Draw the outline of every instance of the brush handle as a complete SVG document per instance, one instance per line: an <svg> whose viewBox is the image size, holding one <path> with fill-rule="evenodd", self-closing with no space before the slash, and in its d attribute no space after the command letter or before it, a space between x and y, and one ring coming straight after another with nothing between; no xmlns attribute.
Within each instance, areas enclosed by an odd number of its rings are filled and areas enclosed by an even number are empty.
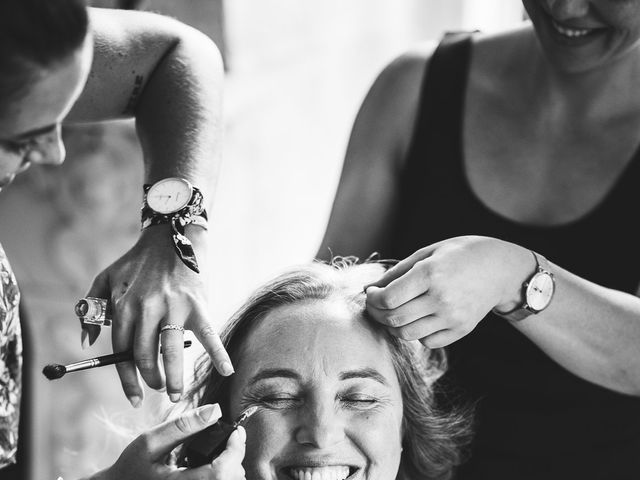
<svg viewBox="0 0 640 480"><path fill-rule="evenodd" d="M76 362L65 366L66 373L109 365L126 361L130 361L133 360L133 350L127 350L127 351L111 354ZM192 343L189 339L184 342L184 348L190 347ZM162 353L162 348L159 352Z"/></svg>

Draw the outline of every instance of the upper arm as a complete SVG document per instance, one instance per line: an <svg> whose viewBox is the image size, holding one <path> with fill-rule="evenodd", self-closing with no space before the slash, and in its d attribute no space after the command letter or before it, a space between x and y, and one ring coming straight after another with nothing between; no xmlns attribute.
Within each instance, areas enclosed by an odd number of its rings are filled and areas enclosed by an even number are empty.
<svg viewBox="0 0 640 480"><path fill-rule="evenodd" d="M365 258L375 251L384 256L389 240L393 216L398 199L399 180L410 145L419 104L421 87L426 65L433 49L431 44L397 58L384 69L375 81L360 108L350 136L342 172L327 228L317 256L325 259L331 255L354 255Z"/></svg>
<svg viewBox="0 0 640 480"><path fill-rule="evenodd" d="M90 20L94 43L94 56L91 70L86 84L79 98L67 118L69 122L96 121L132 117L137 101L157 66L181 41L193 39L207 46L209 51L219 53L213 43L202 33L169 17L146 12L90 8ZM219 61L219 57L208 58L209 62Z"/></svg>

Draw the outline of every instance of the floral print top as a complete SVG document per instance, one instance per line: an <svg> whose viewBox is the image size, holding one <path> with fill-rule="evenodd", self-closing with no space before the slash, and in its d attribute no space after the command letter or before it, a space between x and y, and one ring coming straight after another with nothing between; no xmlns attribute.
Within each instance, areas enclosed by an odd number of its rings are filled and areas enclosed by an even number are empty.
<svg viewBox="0 0 640 480"><path fill-rule="evenodd" d="M21 392L22 344L18 307L20 296L16 281L3 248L0 244L0 469L15 462L18 440L19 411Z"/></svg>

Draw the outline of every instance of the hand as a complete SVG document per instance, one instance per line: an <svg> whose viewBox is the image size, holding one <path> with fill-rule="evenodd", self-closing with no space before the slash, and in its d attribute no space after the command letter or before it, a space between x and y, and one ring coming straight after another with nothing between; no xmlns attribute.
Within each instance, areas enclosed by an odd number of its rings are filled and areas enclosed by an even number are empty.
<svg viewBox="0 0 640 480"><path fill-rule="evenodd" d="M171 480L245 480L245 473L241 463L245 452L246 433L241 426L230 436L226 448L211 464L192 469L180 469L167 463L170 452L187 438L217 421L221 415L219 406L215 404L200 407L159 425L138 437L126 448L113 466L93 476L88 480Z"/></svg>
<svg viewBox="0 0 640 480"><path fill-rule="evenodd" d="M123 362L116 365L124 392L134 407L140 406L143 398L143 390L137 375L136 366L144 380L151 388L160 389L166 385L158 363L159 330L162 325L176 324L192 331L211 357L214 365L221 374L226 375L233 373L233 367L217 333L209 318L207 282L210 269L208 265L208 239L206 230L196 226L187 226L187 234L192 242L201 272L195 273L182 263L173 248L168 225L158 225L145 229L132 249L98 275L87 295L110 299L112 307L112 340L114 352L133 349L135 362ZM166 330L161 336L167 393L172 401L179 401L183 389L183 333L178 330ZM83 326L89 333L90 341L94 342L99 333L99 327Z"/></svg>
<svg viewBox="0 0 640 480"><path fill-rule="evenodd" d="M510 243L488 237L466 236L446 240L419 250L387 271L380 280L366 287L366 300L367 310L374 320L388 327L393 334L405 340L419 340L428 348L439 348L449 345L470 333L492 308L496 307L501 311L508 311L517 306L523 281L535 270L534 259L528 250Z"/></svg>

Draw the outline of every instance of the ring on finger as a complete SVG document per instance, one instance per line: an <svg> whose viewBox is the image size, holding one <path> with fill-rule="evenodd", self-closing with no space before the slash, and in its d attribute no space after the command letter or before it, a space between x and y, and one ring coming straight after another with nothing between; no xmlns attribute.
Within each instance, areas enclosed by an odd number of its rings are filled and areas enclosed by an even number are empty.
<svg viewBox="0 0 640 480"><path fill-rule="evenodd" d="M86 325L111 326L112 321L111 316L110 307L108 299L88 296L81 299L74 305L74 312L81 322Z"/></svg>
<svg viewBox="0 0 640 480"><path fill-rule="evenodd" d="M177 324L166 324L160 328L160 333L162 333L169 330L174 330L182 332L184 332L184 326Z"/></svg>

